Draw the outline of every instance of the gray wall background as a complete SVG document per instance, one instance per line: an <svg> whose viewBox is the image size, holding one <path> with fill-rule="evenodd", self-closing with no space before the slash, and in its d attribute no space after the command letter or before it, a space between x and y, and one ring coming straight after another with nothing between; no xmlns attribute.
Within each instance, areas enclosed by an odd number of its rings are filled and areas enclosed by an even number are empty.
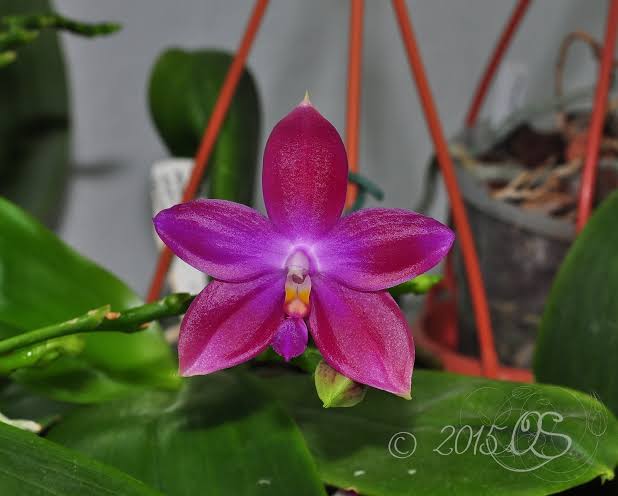
<svg viewBox="0 0 618 496"><path fill-rule="evenodd" d="M68 243L128 281L138 292L145 293L156 257L151 231L148 174L152 162L167 155L150 121L146 101L146 87L151 67L158 54L170 45L188 48L214 47L235 50L253 4L248 0L131 0L55 0L56 7L66 15L87 20L117 20L125 26L118 35L93 41L67 36L63 40L68 60L73 103L75 165L67 208L60 233ZM391 7L386 0L367 0L365 12L361 149L361 171L385 189L385 206L412 208L420 197L425 169L432 150ZM348 42L348 0L272 0L249 61L261 91L264 112L262 146L272 126L298 102L308 88L317 107L343 134ZM494 42L514 4L514 0L408 0L408 4L446 134L457 133L478 78ZM527 64L530 74L528 100L547 98L553 90L553 66L562 37L574 29L585 29L601 39L605 28L605 0L535 0L506 58ZM567 79L570 87L593 83L597 72L584 47L574 49L568 64ZM440 193L434 215L443 218L445 210L444 193ZM258 208L263 208L260 192Z"/></svg>

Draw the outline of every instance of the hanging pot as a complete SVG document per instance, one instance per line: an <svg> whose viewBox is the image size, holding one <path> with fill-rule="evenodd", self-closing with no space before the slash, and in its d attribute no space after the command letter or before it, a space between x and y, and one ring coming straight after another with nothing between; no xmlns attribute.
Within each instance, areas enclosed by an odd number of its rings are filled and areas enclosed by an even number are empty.
<svg viewBox="0 0 618 496"><path fill-rule="evenodd" d="M487 186L492 183L516 184L519 178L533 175L529 164L480 161L472 157L482 157L515 132L532 123L541 125L550 119L562 126L573 116L584 120L590 113L592 90L574 92L566 97L562 93L562 75L567 49L574 41L583 40L590 44L596 56L600 53L598 46L587 34L576 33L568 36L563 44L556 68L556 96L545 104L527 107L511 116L504 124L496 129L481 126L464 132L452 145L452 152L458 167L457 174L477 249L489 303L496 348L502 364L522 368L529 368L543 307L556 273L575 235L574 218L555 218L543 212L504 201ZM473 309L466 280L461 252L456 245L453 263L456 285L456 303L458 327L457 349L464 354L477 355L478 348ZM601 160L596 192L598 201L615 187L618 176L618 162L612 158ZM567 164L561 167L546 167L548 175L557 170L566 170ZM571 160L572 173L577 177L579 164Z"/></svg>

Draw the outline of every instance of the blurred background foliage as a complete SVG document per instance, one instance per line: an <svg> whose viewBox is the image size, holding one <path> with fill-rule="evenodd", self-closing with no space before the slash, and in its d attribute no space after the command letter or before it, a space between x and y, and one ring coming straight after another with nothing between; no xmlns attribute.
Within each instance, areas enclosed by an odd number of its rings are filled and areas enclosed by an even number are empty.
<svg viewBox="0 0 618 496"><path fill-rule="evenodd" d="M0 194L15 202L50 226L55 225L61 211L70 168L70 121L69 98L64 58L56 32L43 30L35 42L19 48L19 60L0 68L0 170ZM0 16L51 12L50 3L46 0L0 0Z"/></svg>
<svg viewBox="0 0 618 496"><path fill-rule="evenodd" d="M212 50L187 51L179 49L169 49L159 56L151 73L149 87L149 101L151 115L159 134L172 156L179 157L193 157L196 153L210 115L233 57L229 53ZM261 110L258 92L255 81L249 70L245 67L209 162L209 166L204 181L210 185L202 191L205 196L239 202L249 205L253 204L258 155L258 149L261 132Z"/></svg>

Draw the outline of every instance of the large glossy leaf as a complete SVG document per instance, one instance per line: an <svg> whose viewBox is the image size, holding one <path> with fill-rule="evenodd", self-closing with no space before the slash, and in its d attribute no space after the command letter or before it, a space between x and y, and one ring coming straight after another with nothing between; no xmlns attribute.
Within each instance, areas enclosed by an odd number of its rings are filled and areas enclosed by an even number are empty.
<svg viewBox="0 0 618 496"><path fill-rule="evenodd" d="M495 381L421 370L414 373L413 398L409 401L371 389L362 403L352 408L324 409L314 392L313 381L307 376L287 376L262 380L284 403L297 421L318 464L318 470L324 481L338 487L355 488L365 496L451 495L538 495L551 494L598 477L611 478L618 459L618 426L615 417L600 403L582 393L560 387ZM537 423L542 414L541 430ZM507 451L513 439L512 452Z"/></svg>
<svg viewBox="0 0 618 496"><path fill-rule="evenodd" d="M161 55L154 66L150 80L149 97L151 114L161 137L173 155L179 157L191 157L195 154L233 56L225 52L208 50L190 51L171 49ZM208 196L250 204L252 200L258 159L258 143L260 136L260 104L256 86L252 75L245 69L237 88L211 157L208 172L210 183Z"/></svg>
<svg viewBox="0 0 618 496"><path fill-rule="evenodd" d="M35 43L19 48L19 60L0 69L0 161L0 195L6 196L48 224L55 222L61 206L69 168L69 117L68 94L64 62L58 40L58 35L52 32L43 32ZM0 16L15 14L49 12L50 8L48 0L0 0Z"/></svg>
<svg viewBox="0 0 618 496"><path fill-rule="evenodd" d="M202 378L190 379L188 387L178 394L152 393L95 407L81 408L70 414L48 434L50 438L123 470L171 496L194 496L200 494L216 496L267 494L275 496L324 495L324 491L301 435L289 417L271 400L237 374L222 373Z"/></svg>
<svg viewBox="0 0 618 496"><path fill-rule="evenodd" d="M111 304L112 309L122 309L139 304L140 300L128 287L113 275L76 253L49 231L10 202L0 198L0 337L58 322L64 321L106 304ZM13 378L47 395L64 401L91 402L108 400L145 386L176 387L179 383L172 354L157 326L151 326L148 330L131 335L111 332L84 335L85 349L79 356L65 356L40 369L23 369L13 374Z"/></svg>
<svg viewBox="0 0 618 496"><path fill-rule="evenodd" d="M543 315L534 362L534 372L539 381L565 385L596 394L618 415L618 195L615 191L596 211L569 251L555 280Z"/></svg>
<svg viewBox="0 0 618 496"><path fill-rule="evenodd" d="M158 492L150 488L143 483L115 469L88 458L76 452L0 422L0 495L37 496L49 495L128 496L163 496Z"/></svg>
<svg viewBox="0 0 618 496"><path fill-rule="evenodd" d="M43 429L51 423L55 423L65 413L76 407L74 404L61 402L36 394L17 383L7 381L7 384L0 384L0 413L11 419L25 419L37 422Z"/></svg>

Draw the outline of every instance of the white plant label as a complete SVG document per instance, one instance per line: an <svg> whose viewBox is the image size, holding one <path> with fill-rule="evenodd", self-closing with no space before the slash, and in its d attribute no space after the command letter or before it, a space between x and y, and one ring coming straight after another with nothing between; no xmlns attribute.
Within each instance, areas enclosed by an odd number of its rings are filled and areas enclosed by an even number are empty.
<svg viewBox="0 0 618 496"><path fill-rule="evenodd" d="M153 216L161 210L172 206L181 202L182 194L187 183L193 163L193 159L174 158L157 161L153 164L150 175L151 183L151 199ZM207 276L175 257L171 265L168 275L168 282L173 292L187 292L193 294L200 292L207 285ZM158 248L162 250L163 244L153 229L155 241Z"/></svg>

